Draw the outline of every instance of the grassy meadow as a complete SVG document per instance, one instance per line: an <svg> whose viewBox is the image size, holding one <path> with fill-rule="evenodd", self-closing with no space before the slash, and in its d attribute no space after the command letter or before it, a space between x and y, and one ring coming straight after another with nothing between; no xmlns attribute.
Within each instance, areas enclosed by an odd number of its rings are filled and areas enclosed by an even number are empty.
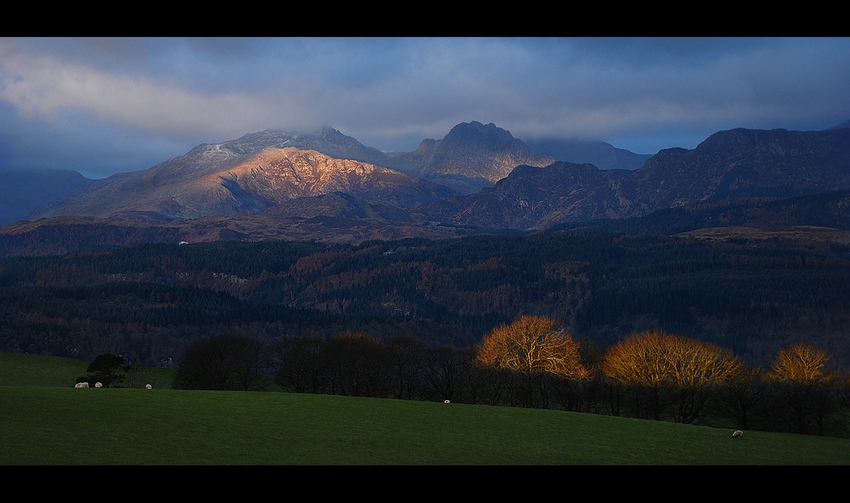
<svg viewBox="0 0 850 503"><path fill-rule="evenodd" d="M274 392L179 391L170 389L171 369L153 369L149 377L154 389L134 388L74 389L75 377L84 375L88 362L52 357L0 353L0 464L7 465L845 465L850 464L850 439L752 431L739 440L731 438L731 430L562 411Z"/></svg>

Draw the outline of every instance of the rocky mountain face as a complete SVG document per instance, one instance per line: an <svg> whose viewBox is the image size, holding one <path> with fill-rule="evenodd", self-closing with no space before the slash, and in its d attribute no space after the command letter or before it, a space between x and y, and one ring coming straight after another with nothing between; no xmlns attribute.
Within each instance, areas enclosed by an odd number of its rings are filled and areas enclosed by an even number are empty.
<svg viewBox="0 0 850 503"><path fill-rule="evenodd" d="M279 148L292 147L303 150L315 150L335 159L349 159L382 166L386 166L387 154L377 149L365 146L355 139L345 135L335 129L326 126L314 131L287 131L269 130L247 134L238 139L221 143L221 147L240 155L247 155L270 147Z"/></svg>
<svg viewBox="0 0 850 503"><path fill-rule="evenodd" d="M257 214L290 199L341 191L366 201L375 200L406 207L413 207L454 196L450 189L383 167L354 160L334 158L313 150L303 150L293 147L260 147L255 140L246 143L244 138L234 144L201 145L185 155L144 171L121 174L95 181L83 188L33 212L31 218L71 215L110 217L153 215L163 218L194 218L216 215Z"/></svg>
<svg viewBox="0 0 850 503"><path fill-rule="evenodd" d="M646 161L643 167L635 171L601 170L592 165L557 162L543 168L519 166L506 178L476 193L436 203L428 208L436 218L457 224L530 230L544 228L557 223L597 219L638 217L658 210L732 199L757 197L784 198L850 189L850 128L818 132L770 131L737 129L715 133L694 150L678 149L663 150Z"/></svg>
<svg viewBox="0 0 850 503"><path fill-rule="evenodd" d="M513 137L510 132L497 127L491 123L486 125L474 122L457 124L442 140L424 140L415 151L390 158L386 162L388 166L411 175L451 187L457 191L466 194L475 192L483 187L489 186L506 177L517 165L545 166L555 161L553 157L536 152L523 142Z"/></svg>
<svg viewBox="0 0 850 503"><path fill-rule="evenodd" d="M609 181L613 172L600 170L591 164L575 164L558 161L544 168L540 168L523 165L517 166L511 174L493 187L483 189L477 193L458 197L433 204L426 209L435 219L461 225L496 228L527 229L537 228L545 222L558 223L567 215L578 220L588 220L601 217L616 218L622 213L619 206L623 203Z"/></svg>
<svg viewBox="0 0 850 503"><path fill-rule="evenodd" d="M654 209L708 201L716 201L746 197L792 197L848 188L850 181L850 129L840 129L816 132L735 129L716 133L692 150L674 149L662 151L648 160L642 169L634 173L634 179L639 189L636 198L646 199Z"/></svg>

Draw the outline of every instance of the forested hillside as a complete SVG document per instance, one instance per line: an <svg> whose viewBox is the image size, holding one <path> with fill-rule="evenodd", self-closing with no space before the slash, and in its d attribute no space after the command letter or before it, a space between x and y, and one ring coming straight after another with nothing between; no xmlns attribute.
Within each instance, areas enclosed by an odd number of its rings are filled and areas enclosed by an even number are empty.
<svg viewBox="0 0 850 503"><path fill-rule="evenodd" d="M172 366L189 345L203 338L221 334L242 334L268 341L294 333L338 334L347 331L361 331L380 338L406 334L436 345L472 346L497 325L508 323L523 314L545 314L563 322L580 342L607 345L636 330L654 328L719 343L753 364L768 365L779 349L799 340L812 341L828 351L836 368L850 370L850 246L841 242L809 239L804 232L795 239L762 238L699 239L695 237L630 236L596 231L573 231L520 236L478 236L441 240L370 241L356 246L277 241L145 245L133 248L50 257L7 258L0 260L0 351L38 353L92 359L101 353L114 353L150 366Z"/></svg>

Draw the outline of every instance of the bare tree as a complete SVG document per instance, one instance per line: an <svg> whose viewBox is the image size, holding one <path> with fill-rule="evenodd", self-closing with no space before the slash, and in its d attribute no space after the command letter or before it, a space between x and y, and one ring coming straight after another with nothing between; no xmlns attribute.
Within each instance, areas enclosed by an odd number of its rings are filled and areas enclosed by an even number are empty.
<svg viewBox="0 0 850 503"><path fill-rule="evenodd" d="M450 345L442 345L429 349L424 370L426 380L435 399L442 400L458 401L465 385L471 363L471 357L468 352Z"/></svg>
<svg viewBox="0 0 850 503"><path fill-rule="evenodd" d="M780 350L772 365L770 376L772 379L805 383L821 382L833 378L826 367L829 357L826 351L819 349L812 344L806 343L800 343L787 348Z"/></svg>
<svg viewBox="0 0 850 503"><path fill-rule="evenodd" d="M512 390L517 401L526 406L533 407L538 405L537 398L541 398L543 407L547 407L549 382L544 376L562 379L583 379L589 377L589 372L581 362L580 346L555 320L544 316L522 316L511 324L499 326L483 338L477 349L476 362L480 365L510 371L512 378Z"/></svg>
<svg viewBox="0 0 850 503"><path fill-rule="evenodd" d="M397 335L389 338L387 346L392 367L397 380L396 397L400 399L414 399L414 393L421 391L423 370L425 366L426 352L426 346L424 342L409 335Z"/></svg>
<svg viewBox="0 0 850 503"><path fill-rule="evenodd" d="M497 327L488 335L483 338L477 352L477 360L482 364L526 374L547 373L566 378L585 378L589 374L581 363L580 346L564 329L560 328L555 320L544 316L522 316L515 322Z"/></svg>
<svg viewBox="0 0 850 503"><path fill-rule="evenodd" d="M800 343L779 351L768 374L768 378L779 396L784 414L794 433L807 434L815 427L820 435L824 434L827 421L840 410L840 399L837 384L839 380L837 373L829 370L827 366L829 355L823 350L810 343Z"/></svg>
<svg viewBox="0 0 850 503"><path fill-rule="evenodd" d="M330 339L327 348L328 361L334 379L333 383L334 393L355 396L366 396L383 398L389 395L392 388L392 369L389 352L385 344L381 340L361 332L347 332Z"/></svg>
<svg viewBox="0 0 850 503"><path fill-rule="evenodd" d="M741 430L755 429L761 429L756 426L770 419L773 401L765 382L762 369L754 367L746 367L736 376L728 380L717 388L715 411L721 417L732 419Z"/></svg>
<svg viewBox="0 0 850 503"><path fill-rule="evenodd" d="M248 391L259 376L265 359L263 343L250 337L238 335L221 335L199 341L188 348L179 360L175 376L174 389L182 389Z"/></svg>
<svg viewBox="0 0 850 503"><path fill-rule="evenodd" d="M271 352L271 366L274 372L275 382L283 389L298 393L322 393L326 390L327 372L327 361L326 349L328 342L321 334L307 334L282 337L273 344Z"/></svg>
<svg viewBox="0 0 850 503"><path fill-rule="evenodd" d="M691 423L705 415L713 386L736 376L741 369L742 363L732 352L715 344L679 336L659 330L650 330L629 336L611 347L606 353L603 364L603 374L638 390L635 400L644 399L642 407L639 402L637 411L643 409L651 419L659 419L667 411L678 422Z"/></svg>

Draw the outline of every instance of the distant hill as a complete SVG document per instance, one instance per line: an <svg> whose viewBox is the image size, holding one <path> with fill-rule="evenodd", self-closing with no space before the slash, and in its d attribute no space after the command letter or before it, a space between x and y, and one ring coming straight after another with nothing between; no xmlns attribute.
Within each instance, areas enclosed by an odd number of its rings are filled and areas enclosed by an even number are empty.
<svg viewBox="0 0 850 503"><path fill-rule="evenodd" d="M850 230L850 190L845 190L791 198L757 198L739 199L657 210L644 216L620 219L600 219L559 224L549 227L549 231L564 230L593 229L637 235L673 235L703 229L725 227L735 228L782 229L802 227L816 227L843 231L846 235Z"/></svg>
<svg viewBox="0 0 850 503"><path fill-rule="evenodd" d="M0 172L0 225L8 224L27 217L32 210L72 191L92 181L75 171L67 170L10 170Z"/></svg>
<svg viewBox="0 0 850 503"><path fill-rule="evenodd" d="M663 150L648 159L642 168L635 170L601 170L594 165L557 162L543 168L519 166L506 178L476 193L436 202L426 209L436 219L454 224L527 230L544 229L555 224L600 219L616 219L642 216L658 210L743 198L787 198L850 189L850 128L816 132L736 129L716 133L692 150L678 148Z"/></svg>
<svg viewBox="0 0 850 503"><path fill-rule="evenodd" d="M485 234L528 235L525 231L445 223L429 219L429 215L417 210L379 203L366 203L344 193L337 193L293 199L257 215L213 216L194 219L178 219L158 220L146 214L127 214L123 218L61 217L19 222L0 227L0 257L61 255L72 252L132 247L147 243L208 242L223 240L250 241L278 240L314 241L331 244L359 244L367 241L412 238L443 239ZM657 210L644 216L618 219L605 218L553 224L545 232L564 230L597 230L634 235L673 235L704 229L715 229L720 227L757 229L820 228L843 232L845 238L850 230L850 192L846 190L786 199L756 198L725 201Z"/></svg>
<svg viewBox="0 0 850 503"><path fill-rule="evenodd" d="M639 154L623 149L617 148L606 142L600 141L568 139L538 139L536 140L524 140L526 144L534 150L558 160L578 164L590 163L603 170L612 169L621 169L632 170L641 168L646 160L650 158L652 154Z"/></svg>

